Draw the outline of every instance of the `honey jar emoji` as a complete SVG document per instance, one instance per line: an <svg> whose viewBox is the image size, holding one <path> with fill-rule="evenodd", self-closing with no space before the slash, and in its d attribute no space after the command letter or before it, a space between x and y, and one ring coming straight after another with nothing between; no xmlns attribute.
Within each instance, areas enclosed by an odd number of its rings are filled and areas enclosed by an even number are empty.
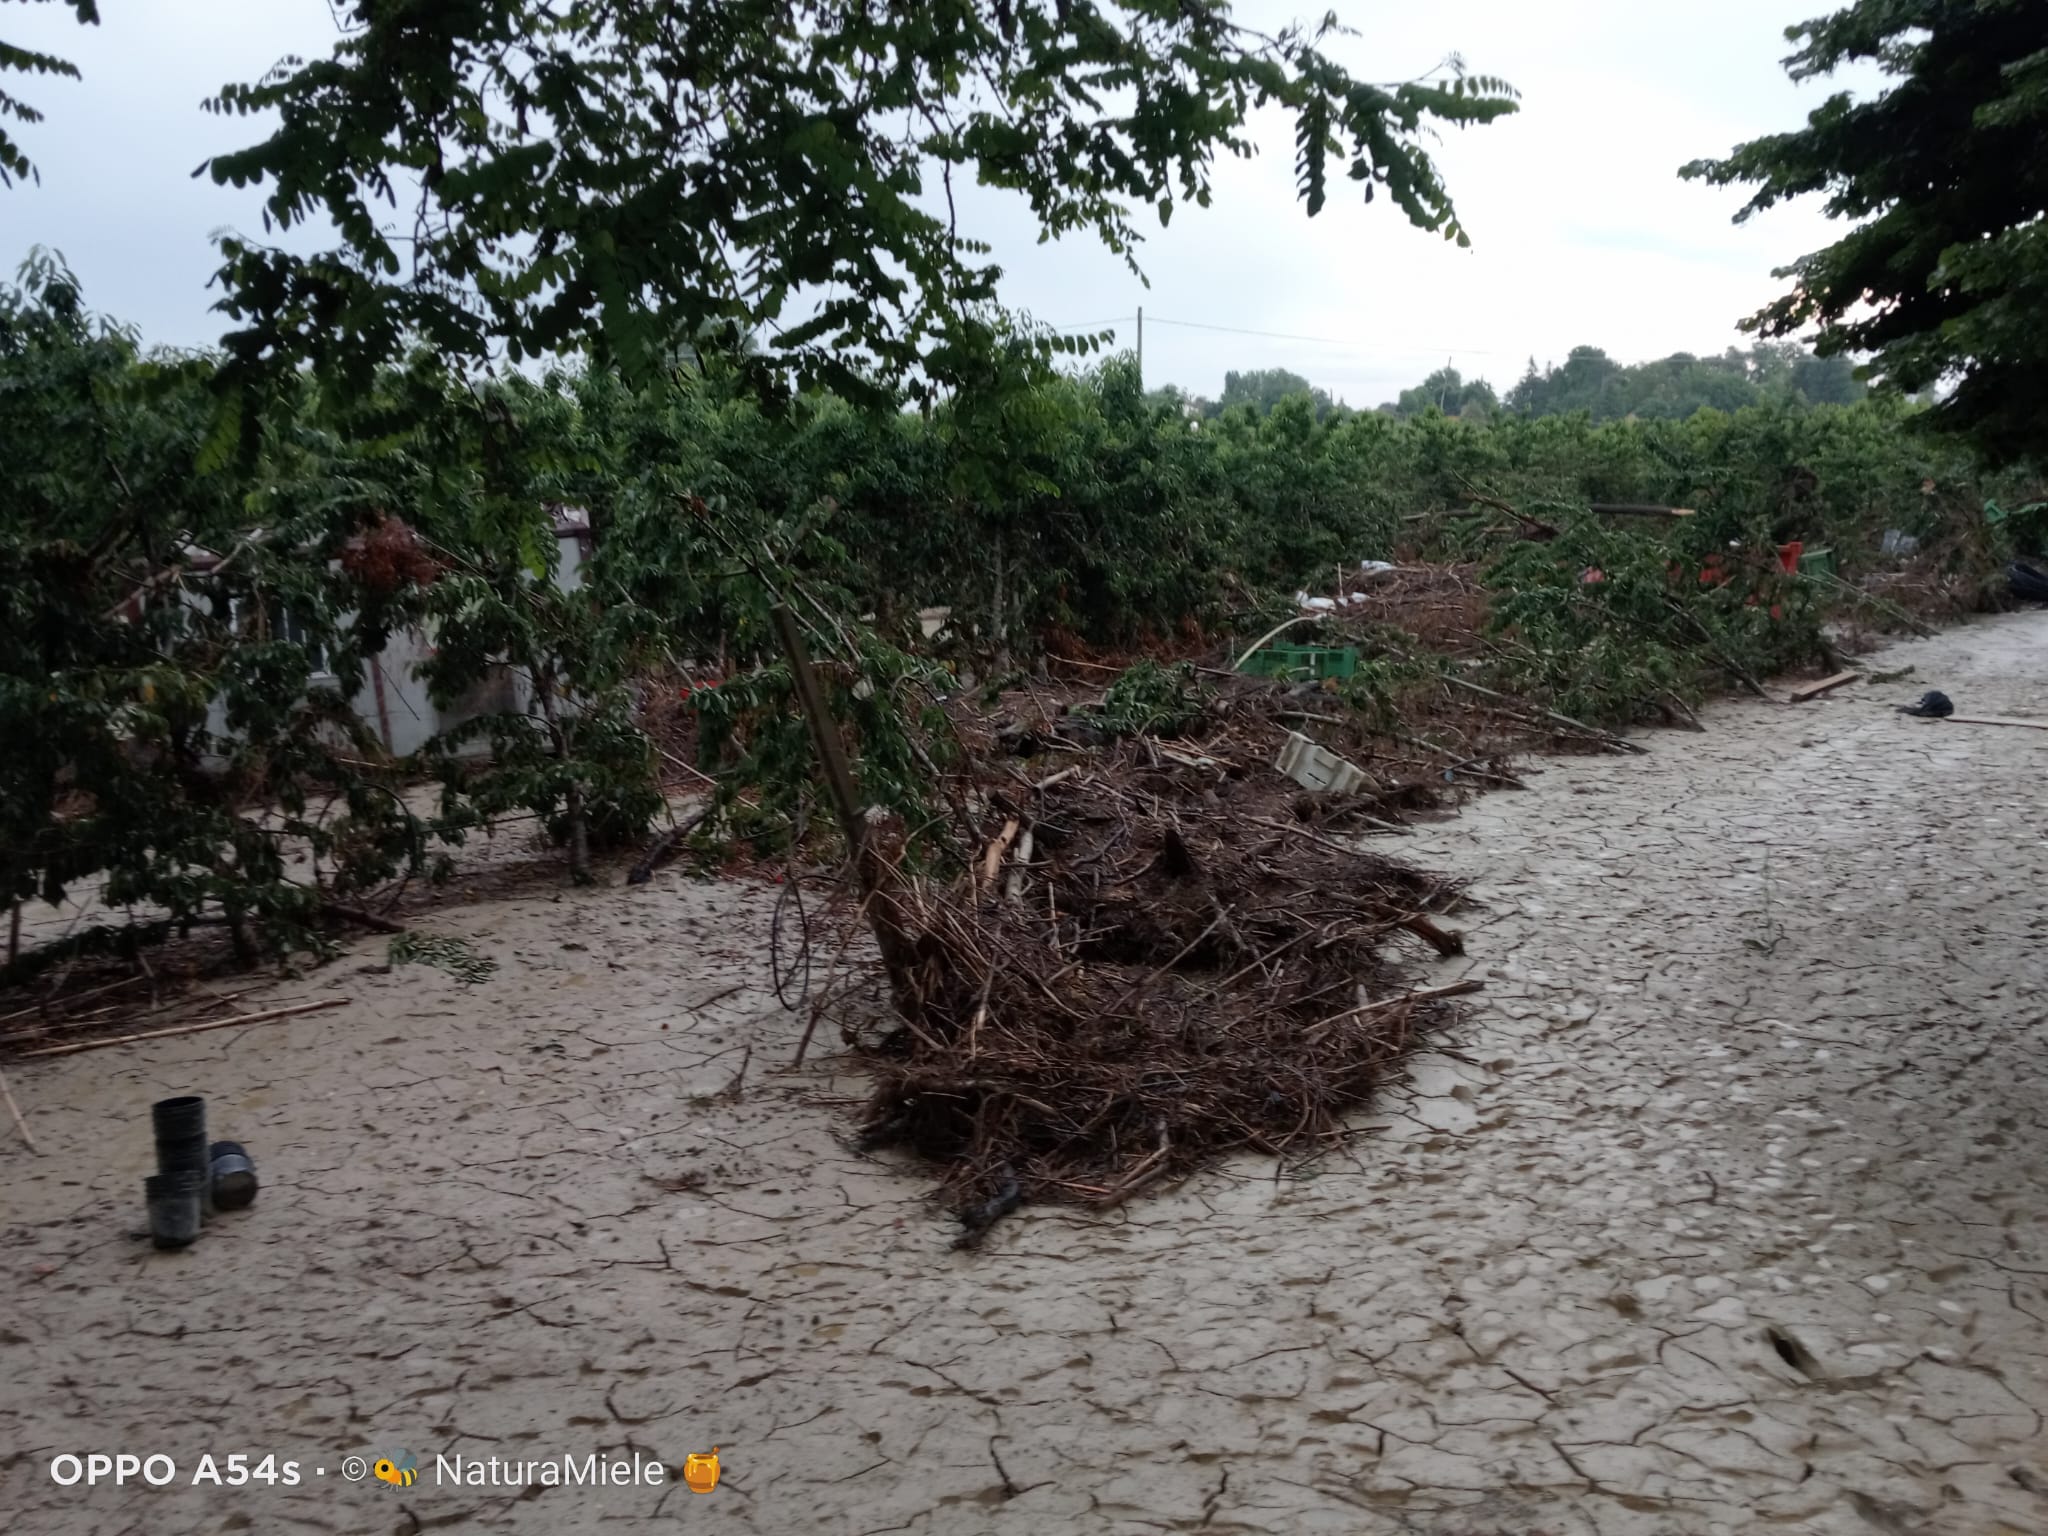
<svg viewBox="0 0 2048 1536"><path fill-rule="evenodd" d="M686 1455L683 1471L683 1478L689 1489L695 1494L707 1494L715 1488L721 1475L718 1449L715 1445L710 1453L690 1453Z"/></svg>

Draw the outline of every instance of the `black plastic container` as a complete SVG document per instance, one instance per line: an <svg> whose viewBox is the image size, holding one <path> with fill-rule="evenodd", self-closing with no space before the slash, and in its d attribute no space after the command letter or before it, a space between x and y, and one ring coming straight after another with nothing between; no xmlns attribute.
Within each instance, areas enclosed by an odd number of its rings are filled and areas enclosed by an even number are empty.
<svg viewBox="0 0 2048 1536"><path fill-rule="evenodd" d="M204 1136L206 1127L205 1100L200 1096L188 1095L156 1101L151 1108L154 1133L160 1139L177 1139L195 1135Z"/></svg>
<svg viewBox="0 0 2048 1536"><path fill-rule="evenodd" d="M210 1171L206 1130L205 1100L197 1095L161 1100L151 1106L159 1172L165 1174L188 1172L201 1175L202 1185Z"/></svg>
<svg viewBox="0 0 2048 1536"><path fill-rule="evenodd" d="M190 1171L176 1171L149 1176L145 1181L145 1193L153 1242L159 1249L175 1249L187 1246L199 1236L203 1215L202 1208L206 1176Z"/></svg>
<svg viewBox="0 0 2048 1536"><path fill-rule="evenodd" d="M210 1147L210 1197L213 1208L222 1211L246 1208L255 1201L259 1185L253 1162L242 1145L231 1141L216 1141Z"/></svg>

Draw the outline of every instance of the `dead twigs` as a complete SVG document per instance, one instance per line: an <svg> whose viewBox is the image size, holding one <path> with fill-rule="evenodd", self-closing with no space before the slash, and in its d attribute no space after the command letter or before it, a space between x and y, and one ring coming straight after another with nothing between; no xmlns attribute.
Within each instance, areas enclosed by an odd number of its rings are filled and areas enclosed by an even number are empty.
<svg viewBox="0 0 2048 1536"><path fill-rule="evenodd" d="M875 1081L860 1144L908 1146L940 1167L942 1198L962 1219L967 1247L1017 1203L1038 1199L1110 1207L1235 1149L1322 1151L1422 1033L1448 1019L1446 999L1473 988L1417 989L1390 941L1409 932L1449 954L1463 942L1433 919L1458 905L1455 885L1254 810L1288 794L1284 779L1266 767L1240 776L1189 772L1133 741L1104 750L1088 775L1036 783L1030 816L987 803L956 841L977 850L969 869L947 884L907 874L896 906L914 919L907 946L916 959L895 986L910 1005L900 1027L862 1052ZM1023 859L1031 838L1029 899L985 899ZM1331 1014L1332 1003L1363 988L1384 1000Z"/></svg>
<svg viewBox="0 0 2048 1536"><path fill-rule="evenodd" d="M5 1104L21 1137L32 1153L40 1155L40 1149L29 1130L24 1117L12 1094L4 1073L0 1073L0 1098L4 1098Z"/></svg>
<svg viewBox="0 0 2048 1536"><path fill-rule="evenodd" d="M1613 750L1640 755L1645 754L1645 748L1625 738L1552 710L1529 705L1523 701L1447 672L1444 680L1451 685L1472 693L1498 701L1514 710L1532 709L1545 720L1564 726L1598 741Z"/></svg>
<svg viewBox="0 0 2048 1536"><path fill-rule="evenodd" d="M157 1030L45 1048L22 1053L24 1058L51 1057L232 1027L259 1024L347 1005L349 998L335 998Z"/></svg>

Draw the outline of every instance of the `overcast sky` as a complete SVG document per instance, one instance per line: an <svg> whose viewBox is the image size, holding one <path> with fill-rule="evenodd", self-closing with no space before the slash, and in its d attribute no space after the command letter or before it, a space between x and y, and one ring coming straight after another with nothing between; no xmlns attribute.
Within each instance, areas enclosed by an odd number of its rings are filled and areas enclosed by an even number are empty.
<svg viewBox="0 0 2048 1536"><path fill-rule="evenodd" d="M1377 404L1446 362L1508 388L1532 356L1546 363L1587 342L1628 361L1744 343L1735 324L1781 289L1770 270L1834 238L1816 205L1792 206L1732 227L1740 195L1679 181L1676 167L1752 136L1796 127L1834 85L1791 86L1782 71L1785 26L1831 8L1828 0L1449 0L1431 6L1333 0L1340 17L1362 34L1332 49L1362 78L1411 79L1454 51L1476 72L1505 77L1523 93L1521 113L1485 128L1450 133L1436 150L1474 244L1467 252L1414 230L1383 200L1366 209L1335 176L1329 206L1311 221L1294 198L1291 134L1283 116L1259 120L1260 157L1219 163L1212 208L1183 210L1138 251L1148 290L1115 258L1081 237L1039 247L1027 210L991 192L963 199L962 225L996 244L1007 303L1055 325L1081 327L1146 311L1145 376L1214 396L1227 369L1287 366L1359 407ZM226 82L253 80L285 54L326 52L336 35L324 0L101 0L103 26L80 29L63 5L8 6L0 19L7 41L60 53L80 64L83 81L32 79L19 88L49 119L20 133L43 182L0 192L0 266L10 269L33 243L58 248L82 278L92 307L138 324L149 341L198 346L215 340L212 233L224 227L260 228L260 195L190 178L204 157L252 140L252 124L205 115L198 102ZM1237 18L1268 29L1329 3L1239 0ZM1172 321L1286 334L1302 341L1197 329Z"/></svg>

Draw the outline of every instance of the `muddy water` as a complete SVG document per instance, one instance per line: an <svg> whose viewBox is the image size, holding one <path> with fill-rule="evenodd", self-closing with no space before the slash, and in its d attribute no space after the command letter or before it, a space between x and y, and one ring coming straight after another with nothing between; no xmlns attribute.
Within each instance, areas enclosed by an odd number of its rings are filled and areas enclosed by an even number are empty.
<svg viewBox="0 0 2048 1536"><path fill-rule="evenodd" d="M378 947L275 990L279 1000L347 996L349 1006L291 1021L12 1068L45 1156L0 1140L0 1515L24 1533L690 1529L743 1532L1313 1531L1478 1536L1784 1532L1987 1536L2048 1528L2048 732L1916 723L1884 706L1941 685L1970 713L2048 714L2048 617L2022 614L1895 650L1917 677L1799 707L1718 706L1704 736L1657 734L1646 758L1564 761L1403 844L1418 859L1472 874L1487 906L1467 923L1484 1004L1345 1155L1289 1176L1247 1160L1108 1219L1034 1210L1005 1223L979 1256L953 1255L914 1174L850 1154L834 1136L859 1083L824 1065L783 1074L798 1024L762 988L769 905L754 889L686 880L469 907L436 918L502 962L475 988L423 969L377 972ZM217 1131L251 1146L264 1193L181 1255L136 1240L152 1098L205 1091ZM579 1488L447 1482L438 1455L542 1464L589 1456L666 1467L665 1480ZM55 1486L50 1458L65 1451L171 1455L174 1486ZM190 1485L204 1452L297 1462L297 1487ZM422 1464L413 1487L344 1481L345 1457L406 1450ZM680 1483L684 1455L719 1446L722 1481L702 1496Z"/></svg>

